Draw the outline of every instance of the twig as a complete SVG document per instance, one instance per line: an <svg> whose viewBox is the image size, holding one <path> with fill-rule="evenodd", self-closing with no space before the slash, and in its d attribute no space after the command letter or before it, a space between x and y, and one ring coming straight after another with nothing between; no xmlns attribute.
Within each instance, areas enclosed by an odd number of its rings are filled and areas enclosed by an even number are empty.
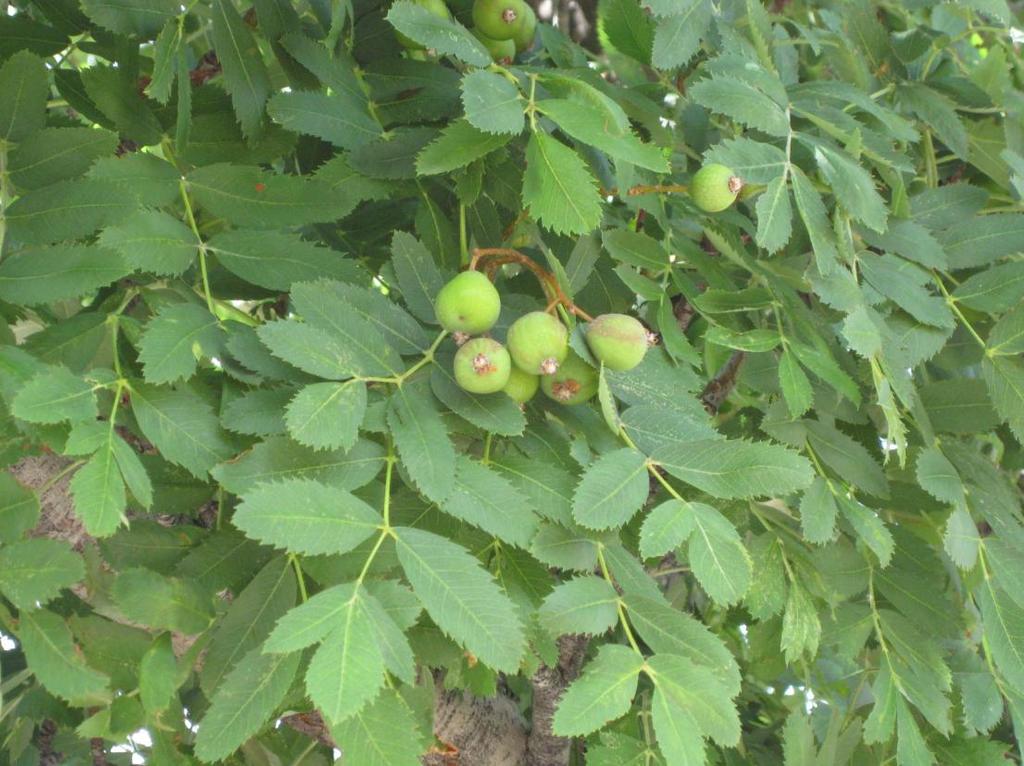
<svg viewBox="0 0 1024 766"><path fill-rule="evenodd" d="M701 394L701 401L708 414L716 414L734 388L737 382L739 371L746 356L744 351L735 351L719 372L707 384Z"/></svg>
<svg viewBox="0 0 1024 766"><path fill-rule="evenodd" d="M578 677L590 638L580 635L563 635L558 639L559 659L555 667L543 665L535 672L531 680L533 692L532 726L527 743L526 766L568 766L572 740L552 734L551 725L558 702L568 685Z"/></svg>
<svg viewBox="0 0 1024 766"><path fill-rule="evenodd" d="M549 309L560 304L572 313L588 321L593 320L592 316L576 305L564 292L553 274L519 251L509 248L474 248L469 266L469 270L476 270L481 261L486 261L484 271L492 280L495 271L499 266L510 263L515 263L529 270L538 280L546 295L550 300Z"/></svg>

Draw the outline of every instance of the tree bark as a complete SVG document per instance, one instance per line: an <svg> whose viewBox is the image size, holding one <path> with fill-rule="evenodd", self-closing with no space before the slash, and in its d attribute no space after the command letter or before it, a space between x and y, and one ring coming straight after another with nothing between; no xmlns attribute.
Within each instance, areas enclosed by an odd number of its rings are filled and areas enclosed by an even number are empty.
<svg viewBox="0 0 1024 766"><path fill-rule="evenodd" d="M536 671L531 681L533 691L532 726L527 743L526 766L568 766L573 739L554 735L552 731L552 721L560 698L570 683L578 677L589 641L588 637L580 635L564 635L558 639L559 657L557 665L553 667L544 665Z"/></svg>

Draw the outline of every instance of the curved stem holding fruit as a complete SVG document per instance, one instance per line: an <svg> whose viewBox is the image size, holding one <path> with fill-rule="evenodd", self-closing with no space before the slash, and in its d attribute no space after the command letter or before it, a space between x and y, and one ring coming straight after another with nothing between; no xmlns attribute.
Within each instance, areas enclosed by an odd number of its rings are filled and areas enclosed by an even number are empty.
<svg viewBox="0 0 1024 766"><path fill-rule="evenodd" d="M555 276L524 254L512 248L473 248L468 270L476 270L481 261L487 260L483 272L493 280L494 271L501 265L515 263L527 269L536 277L549 301L546 311L550 311L560 304L569 312L587 321L591 321L593 317L577 305L564 293Z"/></svg>

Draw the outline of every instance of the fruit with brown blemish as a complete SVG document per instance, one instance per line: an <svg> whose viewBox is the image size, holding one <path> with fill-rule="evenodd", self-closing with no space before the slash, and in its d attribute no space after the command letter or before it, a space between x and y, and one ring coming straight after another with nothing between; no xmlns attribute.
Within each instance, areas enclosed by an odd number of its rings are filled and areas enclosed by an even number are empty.
<svg viewBox="0 0 1024 766"><path fill-rule="evenodd" d="M525 13L519 30L515 34L512 39L514 43L516 53L522 53L530 49L533 45L536 33L537 21L536 14L528 4L524 4Z"/></svg>
<svg viewBox="0 0 1024 766"><path fill-rule="evenodd" d="M502 40L497 40L489 37L484 34L478 29L474 28L472 31L474 35L484 46L488 51L495 62L502 65L508 65L514 62L516 51L516 45L512 39Z"/></svg>
<svg viewBox="0 0 1024 766"><path fill-rule="evenodd" d="M742 179L735 174L731 169L723 165L715 163L703 165L692 177L689 187L689 194L696 205L701 209L707 212L721 212L733 204L744 185Z"/></svg>
<svg viewBox="0 0 1024 766"><path fill-rule="evenodd" d="M467 271L461 273L448 282L438 293L435 303L435 312L437 320L445 330L473 335L488 331L497 321L501 309L500 297L496 289L486 275L477 271Z"/></svg>
<svg viewBox="0 0 1024 766"><path fill-rule="evenodd" d="M521 0L475 0L473 8L473 21L476 28L483 34L495 40L512 40L521 28L526 17L526 4Z"/></svg>
<svg viewBox="0 0 1024 766"><path fill-rule="evenodd" d="M568 330L555 316L542 311L533 311L519 318L509 327L507 341L510 355L515 365L525 372L534 375L553 375L568 353Z"/></svg>
<svg viewBox="0 0 1024 766"><path fill-rule="evenodd" d="M634 368L643 360L649 345L647 330L638 320L630 316L621 314L605 314L597 317L587 324L585 335L588 347L596 359L603 363L606 368L615 371L626 371Z"/></svg>
<svg viewBox="0 0 1024 766"><path fill-rule="evenodd" d="M571 350L568 355L554 375L541 377L541 389L548 397L561 404L570 405L580 404L589 401L598 391L598 375L597 371Z"/></svg>
<svg viewBox="0 0 1024 766"><path fill-rule="evenodd" d="M477 338L464 343L455 354L453 365L454 376L459 386L470 393L479 394L495 393L502 390L509 381L512 368L511 359L508 352L502 344L490 338Z"/></svg>

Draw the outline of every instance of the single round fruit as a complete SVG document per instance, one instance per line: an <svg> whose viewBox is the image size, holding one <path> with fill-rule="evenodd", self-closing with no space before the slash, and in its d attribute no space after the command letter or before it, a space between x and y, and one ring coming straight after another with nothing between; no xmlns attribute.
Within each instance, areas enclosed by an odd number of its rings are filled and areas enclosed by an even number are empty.
<svg viewBox="0 0 1024 766"><path fill-rule="evenodd" d="M598 391L598 372L571 350L568 356L554 375L544 376L541 380L541 388L548 397L561 404L570 405L580 404L590 400Z"/></svg>
<svg viewBox="0 0 1024 766"><path fill-rule="evenodd" d="M532 8L528 4L524 4L525 11L522 23L520 28L512 38L515 44L516 53L523 53L532 47L535 39L537 20L535 13Z"/></svg>
<svg viewBox="0 0 1024 766"><path fill-rule="evenodd" d="M648 338L646 328L637 320L631 316L620 314L605 314L597 317L586 325L586 341L593 355L609 369L615 371L625 371L636 367L643 359L648 347Z"/></svg>
<svg viewBox="0 0 1024 766"><path fill-rule="evenodd" d="M518 403L522 404L532 399L538 390L540 383L540 377L525 372L513 365L511 371L509 378L503 390L506 394Z"/></svg>
<svg viewBox="0 0 1024 766"><path fill-rule="evenodd" d="M524 0L475 0L473 10L473 19L475 27L484 35L495 40L508 40L513 38L521 27L526 14Z"/></svg>
<svg viewBox="0 0 1024 766"><path fill-rule="evenodd" d="M529 374L550 376L556 372L568 353L568 332L565 326L555 317L542 311L533 311L519 318L509 327L507 341L510 354L517 367Z"/></svg>
<svg viewBox="0 0 1024 766"><path fill-rule="evenodd" d="M501 391L509 381L512 365L508 351L498 342L489 338L477 338L464 343L455 354L453 368L455 379L459 386L470 393L479 394L487 394Z"/></svg>
<svg viewBox="0 0 1024 766"><path fill-rule="evenodd" d="M743 181L728 167L713 163L702 166L692 177L689 188L689 193L694 202L698 207L707 212L720 212L732 205L743 186Z"/></svg>
<svg viewBox="0 0 1024 766"><path fill-rule="evenodd" d="M471 31L488 51L495 62L502 65L508 65L513 62L516 52L516 46L512 39L504 40L498 40L488 37L475 28Z"/></svg>
<svg viewBox="0 0 1024 766"><path fill-rule="evenodd" d="M486 275L477 271L467 271L459 274L450 281L438 292L435 305L436 318L445 330L470 334L480 334L490 329L497 321L500 311L500 298L496 289Z"/></svg>
<svg viewBox="0 0 1024 766"><path fill-rule="evenodd" d="M446 19L451 19L451 14L444 0L412 0L415 4L424 8L434 15ZM424 46L406 36L401 33L396 31L396 36L400 44L404 47L410 50L423 50Z"/></svg>

